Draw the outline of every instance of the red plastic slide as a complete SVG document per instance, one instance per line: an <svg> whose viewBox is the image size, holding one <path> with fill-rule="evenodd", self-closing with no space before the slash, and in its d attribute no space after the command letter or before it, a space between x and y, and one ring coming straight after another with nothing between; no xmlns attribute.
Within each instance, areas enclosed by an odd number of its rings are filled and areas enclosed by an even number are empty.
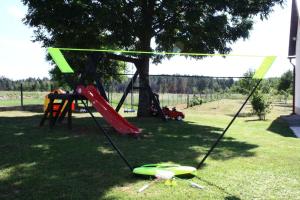
<svg viewBox="0 0 300 200"><path fill-rule="evenodd" d="M122 134L128 134L136 136L140 134L140 130L136 127L131 124L114 110L106 100L102 97L98 91L93 85L90 85L85 88L84 86L79 86L77 87L77 91L78 93L83 95L91 102L93 106L114 129L118 132Z"/></svg>

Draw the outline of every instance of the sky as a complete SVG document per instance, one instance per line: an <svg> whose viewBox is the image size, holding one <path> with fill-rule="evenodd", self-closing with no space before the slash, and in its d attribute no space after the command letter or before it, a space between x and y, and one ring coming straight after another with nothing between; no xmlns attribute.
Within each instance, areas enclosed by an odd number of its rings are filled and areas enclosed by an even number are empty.
<svg viewBox="0 0 300 200"><path fill-rule="evenodd" d="M33 43L33 30L22 23L22 19L27 12L27 8L18 0L0 0L0 75L15 80L31 77L40 78L49 77L48 71L53 67L45 60L46 50L42 48L40 43ZM274 7L274 12L270 14L268 20L260 21L260 18L255 19L255 24L247 40L239 40L231 46L233 50L230 54L249 55L258 55L263 56L270 55L274 55L278 56L275 62L267 75L269 77L279 76L292 67L287 58L288 49L291 0L288 0L284 8L278 6ZM249 69L254 69L258 68L264 57L229 57L225 58L219 57L213 57L200 60L191 60L180 56L176 56L169 60L165 60L159 65L150 65L150 74L175 74L215 76L241 76Z"/></svg>

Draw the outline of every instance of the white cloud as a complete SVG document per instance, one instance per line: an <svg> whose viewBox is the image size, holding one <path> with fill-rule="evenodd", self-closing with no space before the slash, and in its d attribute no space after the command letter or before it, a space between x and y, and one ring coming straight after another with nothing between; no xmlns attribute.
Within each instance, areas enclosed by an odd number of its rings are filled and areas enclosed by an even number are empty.
<svg viewBox="0 0 300 200"><path fill-rule="evenodd" d="M19 19L21 19L25 17L25 13L26 13L24 9L23 8L16 5L12 5L8 7L7 10L8 14L13 17Z"/></svg>

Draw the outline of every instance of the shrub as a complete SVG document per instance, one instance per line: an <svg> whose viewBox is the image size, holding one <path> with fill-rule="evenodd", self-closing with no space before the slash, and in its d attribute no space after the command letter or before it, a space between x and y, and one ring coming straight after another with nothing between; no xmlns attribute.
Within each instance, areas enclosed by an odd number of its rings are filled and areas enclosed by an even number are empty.
<svg viewBox="0 0 300 200"><path fill-rule="evenodd" d="M202 103L204 103L202 99L201 98L196 96L197 95L194 95L191 101L189 106L192 107L198 105L202 105Z"/></svg>
<svg viewBox="0 0 300 200"><path fill-rule="evenodd" d="M286 105L289 97L289 91L280 90L279 93L280 97L280 101L282 97L283 98Z"/></svg>
<svg viewBox="0 0 300 200"><path fill-rule="evenodd" d="M271 111L271 102L269 100L268 96L260 92L255 92L251 100L251 102L252 108L255 114L257 114L260 120L265 120L265 115Z"/></svg>

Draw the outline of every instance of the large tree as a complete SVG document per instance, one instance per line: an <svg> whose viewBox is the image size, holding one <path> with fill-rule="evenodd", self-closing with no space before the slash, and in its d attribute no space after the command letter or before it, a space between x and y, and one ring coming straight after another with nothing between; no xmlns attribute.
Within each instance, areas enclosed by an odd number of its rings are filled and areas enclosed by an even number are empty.
<svg viewBox="0 0 300 200"><path fill-rule="evenodd" d="M145 51L172 51L214 53L230 53L230 44L241 38L247 38L252 27L254 16L258 15L263 19L267 17L275 4L282 4L285 0L135 0L55 0L21 0L29 8L24 22L35 29L35 40L43 42L44 46L91 48L108 48ZM123 55L105 54L106 59L121 60L134 63L140 73L140 92L138 116L149 116L149 95L144 88L149 81L149 61L158 62L165 56L143 55ZM155 41L155 46L151 46L151 40Z"/></svg>

